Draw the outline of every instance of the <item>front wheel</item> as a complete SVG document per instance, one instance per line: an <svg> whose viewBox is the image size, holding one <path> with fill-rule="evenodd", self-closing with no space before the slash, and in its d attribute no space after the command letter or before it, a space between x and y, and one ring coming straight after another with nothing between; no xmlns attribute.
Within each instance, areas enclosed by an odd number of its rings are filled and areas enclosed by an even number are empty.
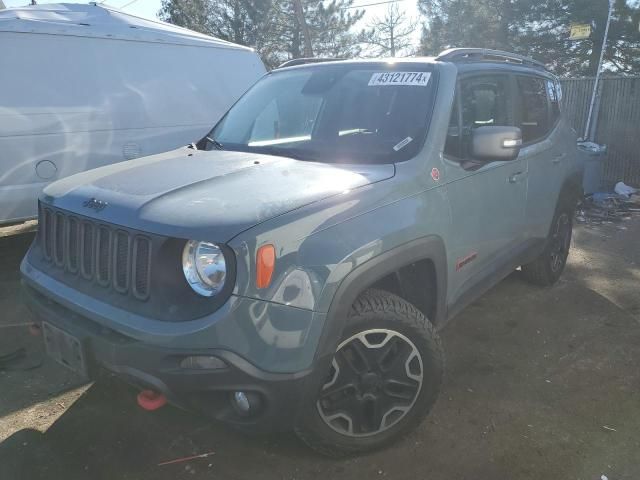
<svg viewBox="0 0 640 480"><path fill-rule="evenodd" d="M543 286L550 286L557 282L565 267L570 247L572 235L572 223L574 211L569 205L561 205L554 216L550 233L544 251L537 259L530 263L522 266L523 275L526 280L532 283Z"/></svg>
<svg viewBox="0 0 640 480"><path fill-rule="evenodd" d="M387 445L416 427L435 403L443 374L443 354L439 339L431 324L413 305L394 295L383 291L369 290L360 296L352 307L343 335L333 359L324 384L311 404L307 406L296 428L296 434L311 447L323 454L335 457L364 452Z"/></svg>

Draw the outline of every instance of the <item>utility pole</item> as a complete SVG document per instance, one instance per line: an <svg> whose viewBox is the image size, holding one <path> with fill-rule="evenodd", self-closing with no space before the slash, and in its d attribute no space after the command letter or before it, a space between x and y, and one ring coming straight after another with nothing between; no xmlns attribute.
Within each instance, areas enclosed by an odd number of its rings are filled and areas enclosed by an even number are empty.
<svg viewBox="0 0 640 480"><path fill-rule="evenodd" d="M306 58L310 58L314 56L312 46L309 28L307 24L305 19L304 10L302 5L301 0L292 0L296 16L304 38L304 55Z"/></svg>
<svg viewBox="0 0 640 480"><path fill-rule="evenodd" d="M591 98L588 115L583 138L585 140L593 140L594 133L592 137L590 130L596 97L598 89L603 59L606 48L607 41L614 3L614 0L609 0L608 2L609 6L607 19L604 34L599 60L596 74Z"/></svg>

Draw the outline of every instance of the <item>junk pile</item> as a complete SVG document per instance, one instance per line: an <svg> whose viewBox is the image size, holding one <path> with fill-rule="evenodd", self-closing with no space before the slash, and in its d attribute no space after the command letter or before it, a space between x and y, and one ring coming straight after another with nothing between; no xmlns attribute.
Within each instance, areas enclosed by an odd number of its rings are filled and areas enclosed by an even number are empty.
<svg viewBox="0 0 640 480"><path fill-rule="evenodd" d="M614 188L614 192L598 192L589 194L585 196L576 209L576 221L581 224L595 225L620 223L631 218L632 215L640 213L640 196L637 189L629 186L619 181Z"/></svg>

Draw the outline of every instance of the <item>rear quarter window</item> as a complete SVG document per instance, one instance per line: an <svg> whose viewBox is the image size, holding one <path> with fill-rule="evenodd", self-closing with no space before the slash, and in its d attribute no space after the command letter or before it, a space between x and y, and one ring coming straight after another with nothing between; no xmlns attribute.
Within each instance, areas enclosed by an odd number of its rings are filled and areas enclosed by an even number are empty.
<svg viewBox="0 0 640 480"><path fill-rule="evenodd" d="M549 103L547 97L547 80L542 78L530 76L517 76L518 96L520 100L520 127L522 131L523 139L523 143L531 143L540 140L547 135L555 122L551 120L549 113Z"/></svg>
<svg viewBox="0 0 640 480"><path fill-rule="evenodd" d="M551 124L555 123L560 116L560 102L561 94L560 87L559 83L549 80L546 81L550 104Z"/></svg>

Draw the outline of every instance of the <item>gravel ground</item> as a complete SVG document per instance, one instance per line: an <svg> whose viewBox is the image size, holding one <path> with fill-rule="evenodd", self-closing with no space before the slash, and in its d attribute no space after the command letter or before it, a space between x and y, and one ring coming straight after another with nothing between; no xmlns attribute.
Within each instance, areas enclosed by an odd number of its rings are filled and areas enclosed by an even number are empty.
<svg viewBox="0 0 640 480"><path fill-rule="evenodd" d="M43 356L40 340L27 334L28 314L19 302L18 264L32 237L29 233L0 239L0 355L24 345L28 356L9 371L0 371L0 480L73 479L353 479L372 478L405 479L600 479L603 474L611 480L640 478L640 369L640 266L640 217L618 226L577 227L567 272L554 288L537 288L524 283L517 271L454 319L441 334L449 359L442 395L431 415L412 435L385 451L341 461L320 458L300 444L293 435L249 438L169 406L151 414L136 407L134 390L110 379L89 386ZM213 451L211 457L159 467L161 461Z"/></svg>

